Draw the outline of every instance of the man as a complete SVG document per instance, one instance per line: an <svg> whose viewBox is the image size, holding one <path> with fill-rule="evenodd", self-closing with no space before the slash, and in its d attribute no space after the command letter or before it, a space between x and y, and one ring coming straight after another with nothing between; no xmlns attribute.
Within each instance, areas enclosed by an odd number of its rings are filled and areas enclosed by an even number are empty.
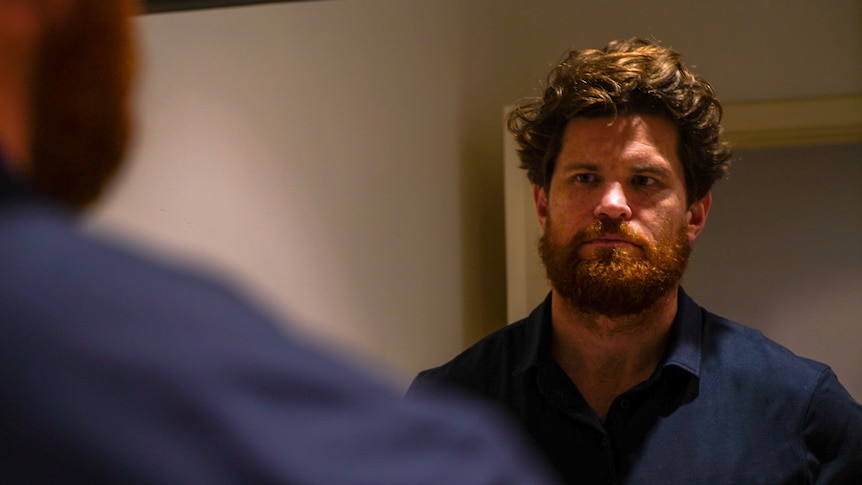
<svg viewBox="0 0 862 485"><path fill-rule="evenodd" d="M82 483L201 484L254 484L549 483L543 471L522 451L516 438L485 410L430 396L407 402L386 385L276 329L270 318L223 285L186 270L168 267L112 243L87 236L76 226L75 213L95 200L121 161L130 131L128 104L133 75L131 29L134 4L126 0L0 0L0 339L0 484Z"/></svg>
<svg viewBox="0 0 862 485"><path fill-rule="evenodd" d="M862 483L862 407L851 398L827 366L798 357L752 330L712 314L700 307L679 287L692 244L704 227L712 201L711 185L728 171L729 148L719 139L721 108L709 84L691 73L676 52L644 39L613 41L601 50L572 51L551 73L543 97L516 108L508 123L519 145L519 154L532 186L536 210L543 232L538 248L552 289L545 301L526 318L490 335L443 366L420 373L410 391L435 383L450 384L502 403L521 423L567 483L631 483L692 484Z"/></svg>

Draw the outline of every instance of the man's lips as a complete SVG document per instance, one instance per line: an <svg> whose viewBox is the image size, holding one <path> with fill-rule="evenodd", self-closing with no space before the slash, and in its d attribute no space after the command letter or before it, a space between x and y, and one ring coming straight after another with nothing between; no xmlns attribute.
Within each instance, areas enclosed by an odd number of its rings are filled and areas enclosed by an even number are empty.
<svg viewBox="0 0 862 485"><path fill-rule="evenodd" d="M583 242L582 245L611 245L615 246L620 245L628 245L636 247L640 247L640 245L630 240L623 237L610 235L600 236L601 237L592 238Z"/></svg>

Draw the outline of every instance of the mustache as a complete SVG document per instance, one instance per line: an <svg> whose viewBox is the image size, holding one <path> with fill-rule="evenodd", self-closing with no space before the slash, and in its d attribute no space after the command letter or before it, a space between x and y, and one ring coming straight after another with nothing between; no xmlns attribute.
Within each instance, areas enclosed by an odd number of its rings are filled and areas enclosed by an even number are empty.
<svg viewBox="0 0 862 485"><path fill-rule="evenodd" d="M641 247L646 248L650 246L651 242L646 238L635 231L628 222L620 220L604 219L599 219L584 229L575 234L569 244L572 249L576 248L582 244L594 239L610 235L620 236L625 239Z"/></svg>

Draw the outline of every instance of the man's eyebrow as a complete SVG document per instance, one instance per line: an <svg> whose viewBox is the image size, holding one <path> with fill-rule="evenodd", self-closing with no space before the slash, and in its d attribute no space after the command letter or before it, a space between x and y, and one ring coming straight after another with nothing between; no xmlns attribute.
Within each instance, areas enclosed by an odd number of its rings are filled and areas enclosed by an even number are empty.
<svg viewBox="0 0 862 485"><path fill-rule="evenodd" d="M638 174L652 174L657 175L668 176L672 175L672 171L669 168L662 164L653 163L649 162L645 162L635 165L632 169L632 171Z"/></svg>
<svg viewBox="0 0 862 485"><path fill-rule="evenodd" d="M598 164L583 162L577 162L560 166L560 170L567 173L571 172L580 171L585 171L596 172L600 170L600 168Z"/></svg>

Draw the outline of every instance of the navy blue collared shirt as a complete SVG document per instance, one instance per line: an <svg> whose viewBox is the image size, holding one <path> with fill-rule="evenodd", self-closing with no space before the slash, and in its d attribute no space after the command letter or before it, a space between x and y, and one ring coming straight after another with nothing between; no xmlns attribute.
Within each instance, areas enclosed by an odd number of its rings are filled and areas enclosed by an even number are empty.
<svg viewBox="0 0 862 485"><path fill-rule="evenodd" d="M862 484L862 407L847 393L828 366L797 356L758 332L705 311L680 289L677 312L664 357L650 378L616 398L603 423L551 355L551 295L524 320L491 334L443 366L421 372L409 390L443 382L502 403L524 427L551 464L568 483L707 484Z"/></svg>

